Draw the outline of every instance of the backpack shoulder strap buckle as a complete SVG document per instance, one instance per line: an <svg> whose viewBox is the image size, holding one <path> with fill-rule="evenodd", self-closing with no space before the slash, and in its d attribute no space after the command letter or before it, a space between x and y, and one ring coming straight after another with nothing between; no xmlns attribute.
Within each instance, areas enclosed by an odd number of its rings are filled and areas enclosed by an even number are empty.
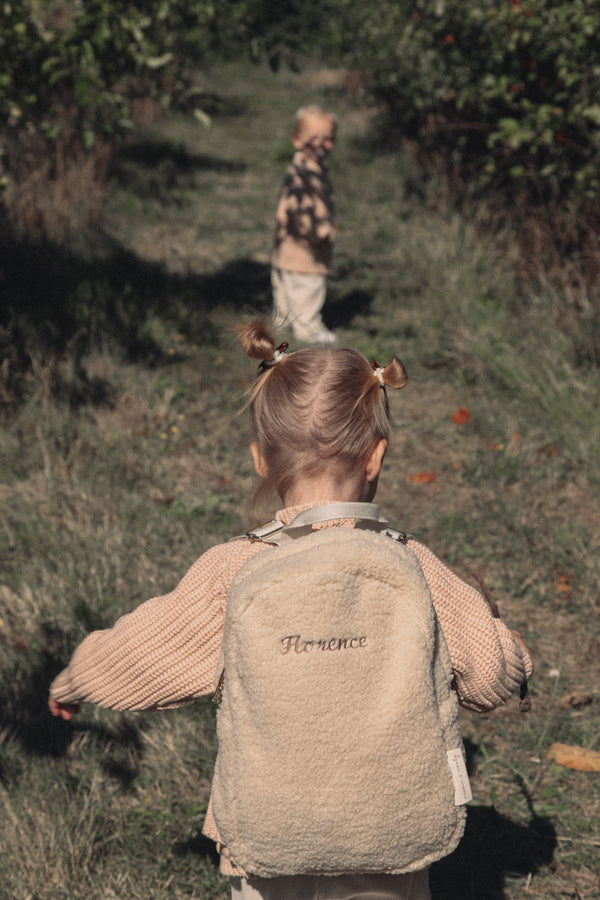
<svg viewBox="0 0 600 900"><path fill-rule="evenodd" d="M383 534L388 537L395 541L403 544L407 544L408 536L406 532L397 530L390 527L388 527L383 530Z"/></svg>
<svg viewBox="0 0 600 900"><path fill-rule="evenodd" d="M284 523L275 519L250 531L246 532L246 536L251 542L264 541L268 541L270 537L280 533L285 527Z"/></svg>

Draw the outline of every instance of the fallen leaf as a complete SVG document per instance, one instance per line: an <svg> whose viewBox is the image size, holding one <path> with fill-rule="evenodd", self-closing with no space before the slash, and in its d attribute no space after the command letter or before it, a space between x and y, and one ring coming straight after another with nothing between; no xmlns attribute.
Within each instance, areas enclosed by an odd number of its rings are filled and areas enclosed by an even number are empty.
<svg viewBox="0 0 600 900"><path fill-rule="evenodd" d="M550 444L545 444L537 449L538 456L554 457L558 455L560 451L557 447Z"/></svg>
<svg viewBox="0 0 600 900"><path fill-rule="evenodd" d="M437 477L436 473L432 472L418 472L420 473L415 473L408 476L410 480L420 484L424 484L431 483L435 481Z"/></svg>
<svg viewBox="0 0 600 900"><path fill-rule="evenodd" d="M560 765L579 771L590 772L600 772L600 752L595 751L575 745L568 745L560 743L553 743L550 747L546 755L547 759L553 760Z"/></svg>
<svg viewBox="0 0 600 900"><path fill-rule="evenodd" d="M455 411L452 417L452 420L455 424L462 425L469 421L471 417L469 410L465 407L461 407L456 411Z"/></svg>
<svg viewBox="0 0 600 900"><path fill-rule="evenodd" d="M572 586L570 583L570 576L567 574L563 574L558 577L557 582L557 591L566 595L569 600L572 592Z"/></svg>
<svg viewBox="0 0 600 900"><path fill-rule="evenodd" d="M589 692L577 690L575 690L563 696L560 704L562 708L577 708L588 705L592 702L592 696Z"/></svg>

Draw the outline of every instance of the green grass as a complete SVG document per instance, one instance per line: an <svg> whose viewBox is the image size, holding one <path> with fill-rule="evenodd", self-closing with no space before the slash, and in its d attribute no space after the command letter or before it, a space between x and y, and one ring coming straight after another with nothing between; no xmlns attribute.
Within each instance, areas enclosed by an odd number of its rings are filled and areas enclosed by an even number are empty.
<svg viewBox="0 0 600 900"><path fill-rule="evenodd" d="M600 813L599 774L574 772L544 759L553 740L599 749L598 460L598 371L578 368L570 335L555 324L556 294L525 291L476 219L462 217L421 190L412 163L401 153L373 153L371 118L337 89L320 87L319 73L277 75L235 64L203 76L207 91L222 95L209 129L176 114L157 125L117 161L104 226L113 243L81 259L65 283L73 312L94 327L77 360L68 347L54 358L36 348L34 378L21 386L25 401L6 418L0 439L0 896L4 900L118 900L227 897L228 887L201 832L215 748L214 719L209 703L161 714L121 714L86 707L70 726L51 719L45 708L48 685L86 632L107 625L146 598L169 591L204 549L241 531L253 519L244 502L253 489L246 417L237 415L253 366L234 348L230 329L251 310L269 310L268 261L276 196L289 148L292 112L306 100L319 99L340 113L339 142L330 161L341 225L328 313L342 340L381 360L396 352L407 363L412 383L392 402L397 427L381 481L381 501L392 523L415 534L467 578L483 577L511 627L519 628L535 655L531 714L521 716L516 699L490 716L461 715L472 764L474 797L467 834L458 851L431 873L435 900L596 897L599 893L596 826ZM560 708L561 697L578 686L592 692L594 702L578 711ZM410 477L425 470L436 473L435 482L420 485ZM464 405L472 417L461 426L451 416Z"/></svg>

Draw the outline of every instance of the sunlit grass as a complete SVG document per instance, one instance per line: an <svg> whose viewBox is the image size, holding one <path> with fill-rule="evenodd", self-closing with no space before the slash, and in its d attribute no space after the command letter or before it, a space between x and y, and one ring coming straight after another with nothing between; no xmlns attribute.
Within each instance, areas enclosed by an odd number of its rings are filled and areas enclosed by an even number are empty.
<svg viewBox="0 0 600 900"><path fill-rule="evenodd" d="M526 297L489 238L474 223L421 204L410 163L400 155L374 156L366 147L370 119L338 93L326 94L288 73L277 76L237 65L210 76L229 98L242 97L235 115L217 116L208 131L180 117L164 121L149 136L234 165L186 170L153 194L147 188L151 172L113 186L106 226L128 249L192 280L163 280L146 316L141 302L128 314L139 362L114 333L100 335L82 357L87 383L67 354L53 368L63 379L60 392L41 363L21 405L0 432L0 899L5 900L162 900L167 897L224 898L229 890L201 833L215 748L214 715L208 703L163 714L124 714L86 708L71 726L51 720L45 709L48 684L86 633L111 622L146 598L169 591L204 549L243 531L250 518L245 505L254 485L247 418L237 415L253 368L232 345L230 327L255 308L269 309L262 271L269 254L273 211L293 112L309 95L341 109L340 139L331 161L341 225L330 294L341 340L384 362L392 352L404 358L413 380L392 402L396 426L381 481L381 503L393 524L414 533L467 578L482 577L511 627L518 627L534 651L537 671L530 685L534 711L523 718L515 701L491 716L463 715L463 731L473 747L474 829L494 842L495 881L485 867L486 849L470 836L456 876L441 880L449 900L466 900L465 885L474 885L474 900L505 898L596 897L598 891L593 824L600 814L597 775L569 771L544 759L553 739L597 747L600 616L598 596L598 372L580 368L555 320L556 296ZM199 311L214 283L204 281L243 259L242 280L217 281L227 291ZM561 697L578 685L592 691L593 703L578 710L562 709ZM535 830L536 815L555 839L552 851ZM522 867L510 865L519 846L526 850ZM127 318L127 292L118 300ZM512 852L499 852L505 837Z"/></svg>

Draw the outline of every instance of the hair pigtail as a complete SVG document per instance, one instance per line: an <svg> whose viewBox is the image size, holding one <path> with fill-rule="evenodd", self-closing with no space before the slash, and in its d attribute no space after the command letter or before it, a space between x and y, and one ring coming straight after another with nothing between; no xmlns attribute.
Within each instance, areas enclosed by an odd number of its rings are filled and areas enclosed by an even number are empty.
<svg viewBox="0 0 600 900"><path fill-rule="evenodd" d="M383 369L382 376L384 385L393 389L401 389L406 386L408 379L408 373L403 363L394 355Z"/></svg>

